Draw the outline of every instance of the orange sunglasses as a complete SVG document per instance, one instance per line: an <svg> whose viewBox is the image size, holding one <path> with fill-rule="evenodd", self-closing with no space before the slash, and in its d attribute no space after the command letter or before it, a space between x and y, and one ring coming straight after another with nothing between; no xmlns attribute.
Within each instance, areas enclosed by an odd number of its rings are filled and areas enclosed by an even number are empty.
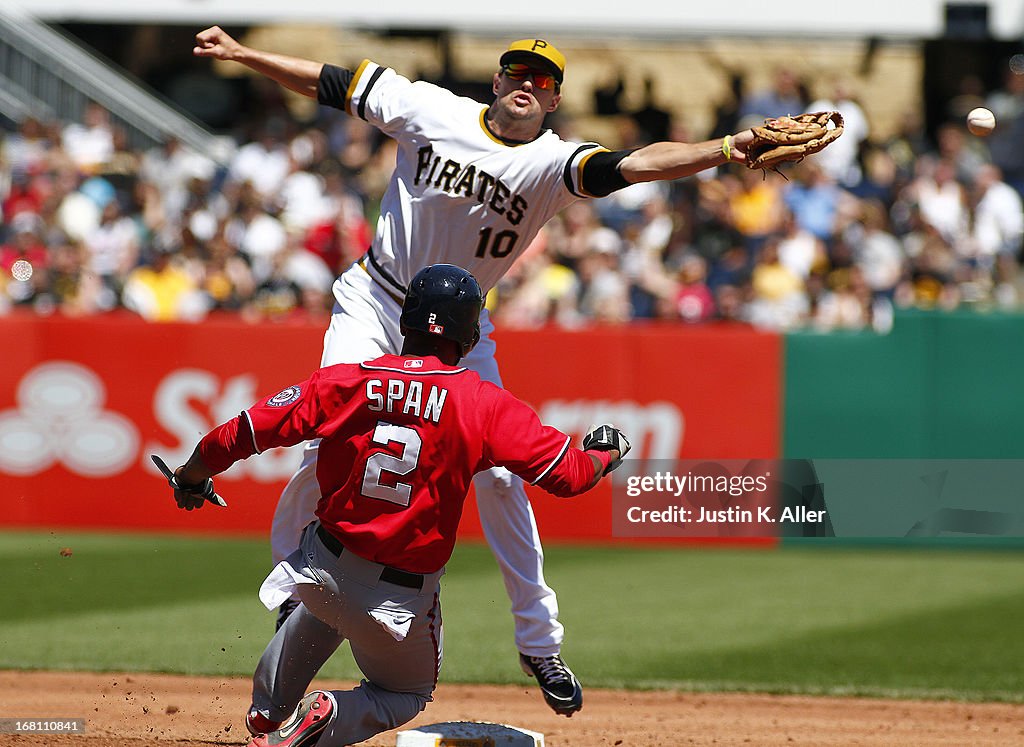
<svg viewBox="0 0 1024 747"><path fill-rule="evenodd" d="M549 90L555 88L557 84L555 77L549 73L537 69L525 64L517 63L512 63L503 66L502 71L505 76L511 80L516 81L522 81L529 77L538 88L545 90Z"/></svg>

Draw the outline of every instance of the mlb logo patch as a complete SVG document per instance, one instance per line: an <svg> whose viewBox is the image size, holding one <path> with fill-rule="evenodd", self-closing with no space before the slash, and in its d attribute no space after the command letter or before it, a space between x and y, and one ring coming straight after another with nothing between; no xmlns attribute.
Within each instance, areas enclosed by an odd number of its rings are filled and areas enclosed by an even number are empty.
<svg viewBox="0 0 1024 747"><path fill-rule="evenodd" d="M444 326L437 324L429 324L429 332L433 334L443 335L444 331Z"/></svg>
<svg viewBox="0 0 1024 747"><path fill-rule="evenodd" d="M297 386L292 386L278 393L267 401L266 405L272 407L280 407L288 405L298 399L301 395L301 389Z"/></svg>
<svg viewBox="0 0 1024 747"><path fill-rule="evenodd" d="M422 368L423 364L423 359L412 359L404 362L404 368L410 369L417 368Z"/></svg>

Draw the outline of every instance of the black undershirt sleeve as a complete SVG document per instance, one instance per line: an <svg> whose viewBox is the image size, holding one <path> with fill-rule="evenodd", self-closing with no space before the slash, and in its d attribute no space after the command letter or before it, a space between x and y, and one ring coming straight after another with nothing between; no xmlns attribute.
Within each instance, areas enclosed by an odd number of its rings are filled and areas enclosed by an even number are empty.
<svg viewBox="0 0 1024 747"><path fill-rule="evenodd" d="M345 68L324 63L320 75L317 90L317 97L320 104L344 110L346 94L354 76L354 72Z"/></svg>
<svg viewBox="0 0 1024 747"><path fill-rule="evenodd" d="M581 183L582 188L589 194L599 197L604 197L631 184L621 174L618 167L620 162L634 151L633 150L607 151L596 153L587 160L582 174Z"/></svg>

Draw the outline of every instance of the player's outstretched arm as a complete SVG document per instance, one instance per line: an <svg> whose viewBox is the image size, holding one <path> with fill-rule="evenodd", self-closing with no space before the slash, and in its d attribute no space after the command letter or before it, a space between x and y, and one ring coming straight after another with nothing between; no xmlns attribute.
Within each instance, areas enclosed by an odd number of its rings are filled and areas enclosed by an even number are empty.
<svg viewBox="0 0 1024 747"><path fill-rule="evenodd" d="M544 425L535 411L506 390L485 383L479 390L478 405L484 424L485 453L491 465L505 467L529 483L533 484L558 497L574 496L591 489L606 475L617 467L630 448L629 440L613 425L593 426L584 438L581 450L569 446L569 436L553 427Z"/></svg>
<svg viewBox="0 0 1024 747"><path fill-rule="evenodd" d="M592 449L586 450L569 447L560 458L556 466L544 475L534 484L555 496L564 498L578 495L587 492L597 485L601 479L620 463L623 452L616 449L600 450ZM526 479L525 475L512 471Z"/></svg>
<svg viewBox="0 0 1024 747"><path fill-rule="evenodd" d="M542 488L559 497L566 497L589 491L603 478L619 466L623 457L630 451L630 443L623 433L612 424L593 425L582 441L582 450L569 448L560 463L537 483Z"/></svg>
<svg viewBox="0 0 1024 747"><path fill-rule="evenodd" d="M240 43L217 26L213 26L196 34L196 44L193 50L194 56L237 62L273 80L289 89L306 96L316 99L319 77L324 63L254 49Z"/></svg>
<svg viewBox="0 0 1024 747"><path fill-rule="evenodd" d="M240 415L213 429L201 439L186 462L170 474L161 461L154 457L154 461L169 478L169 482L174 491L174 497L178 507L188 510L202 507L204 501L210 501L222 506L227 504L216 494L212 478L224 471L237 461L247 458L255 452L255 443L247 419Z"/></svg>
<svg viewBox="0 0 1024 747"><path fill-rule="evenodd" d="M722 165L729 161L741 163L745 162L745 150L753 138L753 133L748 129L728 137L728 147L723 147L723 139L710 140L698 143L688 143L663 141L644 146L624 158L619 165L620 172L626 180L632 183L662 180L671 180L690 176L706 169Z"/></svg>

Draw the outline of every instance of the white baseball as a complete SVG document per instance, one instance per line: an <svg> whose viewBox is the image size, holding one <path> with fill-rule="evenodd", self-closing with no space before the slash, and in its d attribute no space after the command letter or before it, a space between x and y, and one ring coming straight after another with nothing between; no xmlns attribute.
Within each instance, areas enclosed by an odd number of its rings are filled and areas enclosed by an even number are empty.
<svg viewBox="0 0 1024 747"><path fill-rule="evenodd" d="M969 131L976 136L985 136L989 134L994 130L996 123L994 115L988 108L979 107L970 111L967 116L967 126Z"/></svg>
<svg viewBox="0 0 1024 747"><path fill-rule="evenodd" d="M33 266L29 261L22 259L18 259L11 265L11 274L14 279L21 282L28 281L33 276Z"/></svg>

